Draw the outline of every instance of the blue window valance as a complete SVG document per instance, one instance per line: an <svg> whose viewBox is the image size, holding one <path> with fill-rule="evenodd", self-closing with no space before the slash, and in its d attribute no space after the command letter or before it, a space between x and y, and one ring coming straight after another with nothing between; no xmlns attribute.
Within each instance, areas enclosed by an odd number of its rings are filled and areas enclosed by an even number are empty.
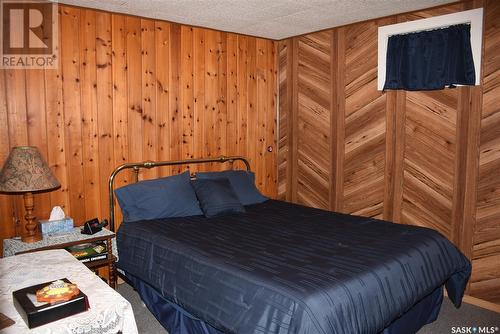
<svg viewBox="0 0 500 334"><path fill-rule="evenodd" d="M456 84L465 85L475 85L475 72L470 40L470 25L462 24L440 29L390 36L388 40L385 89L424 90L431 90L442 89L446 86L452 87Z"/></svg>

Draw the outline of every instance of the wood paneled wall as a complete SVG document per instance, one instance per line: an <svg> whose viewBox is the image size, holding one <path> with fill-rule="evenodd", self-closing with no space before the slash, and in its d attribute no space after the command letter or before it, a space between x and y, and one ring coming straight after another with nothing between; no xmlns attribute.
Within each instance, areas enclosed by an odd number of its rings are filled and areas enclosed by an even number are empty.
<svg viewBox="0 0 500 334"><path fill-rule="evenodd" d="M107 181L112 170L121 163L148 160L164 160L231 155L243 155L249 158L260 189L267 195L276 196L276 150L268 153L267 146L276 147L276 72L275 41L123 15L59 5L60 45L59 69L55 70L0 70L0 166L4 162L12 146L31 145L38 146L63 186L59 190L35 196L36 217L47 218L53 205L61 205L77 225L92 217L108 218ZM22 218L22 200L14 196L0 195L0 238L11 237L23 232L17 220ZM179 171L165 168L146 171L140 177L151 178ZM131 181L131 174L126 174L117 181L119 185ZM213 165L198 168L206 169L222 167Z"/></svg>
<svg viewBox="0 0 500 334"><path fill-rule="evenodd" d="M500 304L500 56L500 2L488 0L486 7L486 24L484 34L484 47L482 89L482 110L480 124L480 147L479 164L477 180L477 196L473 234L472 245L473 272L471 288L471 293L481 298L495 301Z"/></svg>
<svg viewBox="0 0 500 334"><path fill-rule="evenodd" d="M500 57L499 1L472 1L350 25L281 41L278 46L279 117L278 198L318 207L390 220L400 223L431 227L441 232L456 244L473 261L473 272L468 294L500 304ZM482 86L423 92L377 91L377 30L379 26L456 12L477 7L485 7L485 23Z"/></svg>

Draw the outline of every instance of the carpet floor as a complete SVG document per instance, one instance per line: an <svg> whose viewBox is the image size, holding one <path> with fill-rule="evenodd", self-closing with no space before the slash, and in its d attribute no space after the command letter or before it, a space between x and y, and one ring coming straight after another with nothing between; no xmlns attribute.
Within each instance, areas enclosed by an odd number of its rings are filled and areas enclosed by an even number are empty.
<svg viewBox="0 0 500 334"><path fill-rule="evenodd" d="M453 333L452 327L489 327L488 331L483 331L483 333L491 333L500 334L500 314L465 303L457 310L449 300L445 297L438 319L434 322L423 327L417 334L446 334ZM143 304L139 296L129 284L123 283L118 286L117 291L130 302L134 311L139 334L165 334L167 332ZM470 333L478 333L479 331L474 332L472 328ZM466 333L456 331L456 333Z"/></svg>

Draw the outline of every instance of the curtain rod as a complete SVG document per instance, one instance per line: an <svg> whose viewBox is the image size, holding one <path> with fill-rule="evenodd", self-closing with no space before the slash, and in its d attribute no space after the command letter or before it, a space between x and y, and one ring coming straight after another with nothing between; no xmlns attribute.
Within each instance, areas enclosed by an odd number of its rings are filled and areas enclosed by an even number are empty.
<svg viewBox="0 0 500 334"><path fill-rule="evenodd" d="M455 23L448 25L439 26L425 29L420 29L418 30L401 33L389 34L388 37L390 37L400 35L405 35L422 32L428 31L432 31L437 30L444 29L448 28L452 26L460 25L464 24L465 25L471 25L471 21L468 21L460 23Z"/></svg>

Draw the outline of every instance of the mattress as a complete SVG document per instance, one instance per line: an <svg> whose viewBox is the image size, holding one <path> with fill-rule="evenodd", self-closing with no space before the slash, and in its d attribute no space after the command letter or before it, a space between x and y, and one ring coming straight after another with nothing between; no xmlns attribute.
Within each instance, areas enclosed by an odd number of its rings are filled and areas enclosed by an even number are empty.
<svg viewBox="0 0 500 334"><path fill-rule="evenodd" d="M231 333L378 333L441 285L445 284L450 298L458 308L470 274L470 262L444 237L436 231L420 227L401 225L374 219L330 212L279 201L270 200L263 203L246 207L246 213L210 218L199 216L122 223L117 235L117 243L120 256L118 267L150 285L166 298L221 331Z"/></svg>

